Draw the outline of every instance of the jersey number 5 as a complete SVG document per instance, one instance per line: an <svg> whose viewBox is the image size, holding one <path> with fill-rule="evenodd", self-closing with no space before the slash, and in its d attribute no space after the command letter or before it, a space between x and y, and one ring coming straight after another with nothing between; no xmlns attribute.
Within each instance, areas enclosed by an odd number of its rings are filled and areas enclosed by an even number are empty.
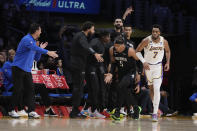
<svg viewBox="0 0 197 131"><path fill-rule="evenodd" d="M158 53L159 52L154 52L154 54L153 58L157 58L156 57Z"/></svg>
<svg viewBox="0 0 197 131"><path fill-rule="evenodd" d="M120 67L123 67L123 61L120 61Z"/></svg>

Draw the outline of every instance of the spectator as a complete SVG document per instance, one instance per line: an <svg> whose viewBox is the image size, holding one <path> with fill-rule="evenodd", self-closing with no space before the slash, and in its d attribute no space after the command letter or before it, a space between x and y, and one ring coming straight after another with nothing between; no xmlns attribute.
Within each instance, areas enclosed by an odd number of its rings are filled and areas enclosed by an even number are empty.
<svg viewBox="0 0 197 131"><path fill-rule="evenodd" d="M3 66L2 71L3 69L4 81L3 79L4 88L5 92L4 90L3 95L8 96L9 96L13 89L12 73L12 64L15 54L15 50L11 49L8 52L8 62L7 60ZM22 104L22 96L19 101L20 101L18 107L18 115L22 116L23 117L27 117L27 113L24 110L24 106ZM4 105L7 110L9 109L8 105L5 101L4 104ZM6 101L10 102L10 99L6 99Z"/></svg>
<svg viewBox="0 0 197 131"><path fill-rule="evenodd" d="M54 70L56 71L56 64L57 66L55 59L51 57L48 57L47 62L45 68L45 69Z"/></svg>
<svg viewBox="0 0 197 131"><path fill-rule="evenodd" d="M3 72L2 67L5 61L5 58L3 54L1 52L0 54L0 87L4 86L3 85Z"/></svg>
<svg viewBox="0 0 197 131"><path fill-rule="evenodd" d="M64 75L63 70L62 64L62 60L60 58L57 62L57 72L56 70L57 75L62 76Z"/></svg>
<svg viewBox="0 0 197 131"><path fill-rule="evenodd" d="M38 68L39 70L43 70L44 68L44 62L43 61L39 61L38 64Z"/></svg>
<svg viewBox="0 0 197 131"><path fill-rule="evenodd" d="M7 60L3 66L2 71L3 69L4 78L3 82L5 90L5 94L6 93L12 90L13 85L12 80L12 76L11 67L15 54L15 50L11 49L8 51L8 62Z"/></svg>

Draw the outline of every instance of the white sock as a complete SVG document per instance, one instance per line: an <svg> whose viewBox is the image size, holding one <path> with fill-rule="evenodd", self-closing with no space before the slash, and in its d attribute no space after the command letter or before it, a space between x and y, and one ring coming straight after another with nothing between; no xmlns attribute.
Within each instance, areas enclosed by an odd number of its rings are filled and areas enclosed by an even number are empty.
<svg viewBox="0 0 197 131"><path fill-rule="evenodd" d="M157 114L159 108L160 98L160 87L162 82L161 78L159 79L154 79L153 82L153 88L154 92L153 101L153 114Z"/></svg>

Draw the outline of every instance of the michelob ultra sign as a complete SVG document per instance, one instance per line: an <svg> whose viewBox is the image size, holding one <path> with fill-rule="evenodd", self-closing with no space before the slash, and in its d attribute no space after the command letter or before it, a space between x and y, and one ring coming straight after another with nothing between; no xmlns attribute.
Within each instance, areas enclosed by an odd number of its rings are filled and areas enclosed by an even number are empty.
<svg viewBox="0 0 197 131"><path fill-rule="evenodd" d="M20 5L22 4L26 5L28 11L29 10L42 11L59 12L73 13L90 14L97 14L99 13L100 5L100 0L19 0L16 2Z"/></svg>

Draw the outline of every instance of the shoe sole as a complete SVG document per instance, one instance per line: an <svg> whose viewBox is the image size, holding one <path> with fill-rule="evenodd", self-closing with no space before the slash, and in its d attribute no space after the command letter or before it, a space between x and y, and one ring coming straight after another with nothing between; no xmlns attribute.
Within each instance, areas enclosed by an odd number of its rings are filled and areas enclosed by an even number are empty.
<svg viewBox="0 0 197 131"><path fill-rule="evenodd" d="M40 119L40 117L38 117L28 116L29 119Z"/></svg>
<svg viewBox="0 0 197 131"><path fill-rule="evenodd" d="M57 117L59 115L47 115L50 117Z"/></svg>
<svg viewBox="0 0 197 131"><path fill-rule="evenodd" d="M20 116L20 118L28 118L28 116Z"/></svg>
<svg viewBox="0 0 197 131"><path fill-rule="evenodd" d="M88 117L84 117L76 116L69 116L69 118L74 119L88 119Z"/></svg>
<svg viewBox="0 0 197 131"><path fill-rule="evenodd" d="M171 114L167 114L166 117L172 117L178 115L178 112L175 112Z"/></svg>
<svg viewBox="0 0 197 131"><path fill-rule="evenodd" d="M111 115L111 117L113 120L120 121L120 118L118 118L113 115Z"/></svg>
<svg viewBox="0 0 197 131"><path fill-rule="evenodd" d="M153 120L152 118L152 122L158 122L158 120Z"/></svg>
<svg viewBox="0 0 197 131"><path fill-rule="evenodd" d="M17 119L21 118L19 117L21 116L17 117L9 116L12 118Z"/></svg>

